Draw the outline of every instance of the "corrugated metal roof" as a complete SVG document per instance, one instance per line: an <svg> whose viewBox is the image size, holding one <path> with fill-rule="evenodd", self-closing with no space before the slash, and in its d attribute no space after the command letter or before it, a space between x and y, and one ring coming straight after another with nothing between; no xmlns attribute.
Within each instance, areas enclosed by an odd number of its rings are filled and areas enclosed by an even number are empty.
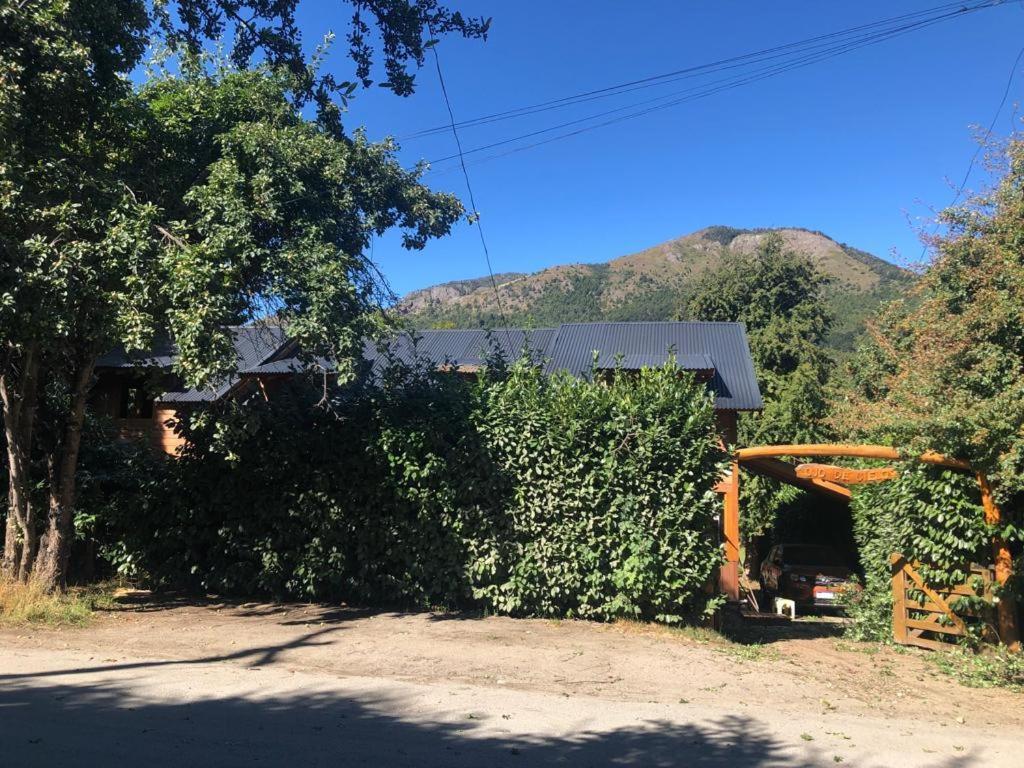
<svg viewBox="0 0 1024 768"><path fill-rule="evenodd" d="M236 353L239 371L246 370L259 365L270 358L287 343L286 335L280 326L273 325L231 326L232 340ZM239 379L234 375L214 387L202 389L190 388L165 392L157 401L168 403L198 403L215 401L227 393ZM167 365L162 367L168 367L176 351L171 346Z"/></svg>
<svg viewBox="0 0 1024 768"><path fill-rule="evenodd" d="M152 368L169 369L176 353L176 347L165 334L156 339L150 350L127 352L122 344L98 358L96 368Z"/></svg>
<svg viewBox="0 0 1024 768"><path fill-rule="evenodd" d="M637 370L652 367L659 367L665 364L667 356L663 353L610 353L599 351L596 367L600 370L608 370L616 368L627 370ZM710 372L714 370L714 364L712 358L705 354L675 354L675 360L678 366L685 370Z"/></svg>
<svg viewBox="0 0 1024 768"><path fill-rule="evenodd" d="M635 356L645 361L648 366L662 365L673 353L683 368L689 367L689 356L694 355L711 358L714 370L710 384L716 396L716 407L725 410L757 410L763 408L763 401L758 387L744 327L741 323L714 322L617 322L569 324L560 326L547 352L546 371L566 370L576 377L590 376L596 352L601 360L614 359L616 355Z"/></svg>
<svg viewBox="0 0 1024 768"><path fill-rule="evenodd" d="M364 346L364 358L376 368L384 364L389 356L404 362L410 362L416 357L429 361L436 365L479 366L484 365L488 357L497 354L510 361L518 359L525 350L539 365L543 362L549 345L555 333L555 328L529 329L472 329L430 330L403 332L382 347L368 341Z"/></svg>
<svg viewBox="0 0 1024 768"><path fill-rule="evenodd" d="M716 408L723 410L759 410L763 405L743 324L721 322L618 322L565 324L555 328L529 329L460 329L403 332L382 346L369 341L364 344L363 355L374 371L379 371L390 357L407 363L418 357L433 364L472 367L482 366L490 355L498 354L510 361L518 358L524 350L549 373L562 369L577 377L590 377L597 354L597 369L659 367L673 355L681 369L713 373L709 383L716 396ZM292 356L273 361L275 354L287 354L285 333L277 326L245 326L232 328L240 374L285 373L304 369L302 363ZM127 356L121 349L104 356L100 363L107 367L134 367L167 361L157 367L169 367L175 350L167 344L143 356ZM226 394L238 379L235 375L218 387L206 390L190 389L168 392L159 399L164 402L210 402ZM322 366L329 369L328 361L319 361Z"/></svg>

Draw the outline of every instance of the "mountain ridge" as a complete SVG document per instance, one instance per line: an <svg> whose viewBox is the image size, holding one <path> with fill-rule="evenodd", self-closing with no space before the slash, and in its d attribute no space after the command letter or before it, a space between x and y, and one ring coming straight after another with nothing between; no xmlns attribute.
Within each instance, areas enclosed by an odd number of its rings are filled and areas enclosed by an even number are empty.
<svg viewBox="0 0 1024 768"><path fill-rule="evenodd" d="M508 272L495 275L506 321L511 325L528 327L603 320L671 320L679 313L694 284L706 274L722 267L731 255L754 253L766 235L778 232L786 248L807 257L832 280L825 297L838 317L829 345L843 351L852 347L868 314L911 282L914 274L876 256L833 239L820 231L794 227L743 229L719 224L605 262L560 264L531 273ZM489 276L451 281L408 293L397 305L398 311L417 327L495 327L503 324Z"/></svg>

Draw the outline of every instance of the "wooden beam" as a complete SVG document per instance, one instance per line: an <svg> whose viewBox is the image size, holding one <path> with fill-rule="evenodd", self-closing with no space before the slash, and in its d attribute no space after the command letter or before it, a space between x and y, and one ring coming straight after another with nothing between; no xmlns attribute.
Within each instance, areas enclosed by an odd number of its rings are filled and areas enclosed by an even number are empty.
<svg viewBox="0 0 1024 768"><path fill-rule="evenodd" d="M888 446L845 444L794 444L788 445L762 446L737 449L736 454L740 460L756 458L765 458L785 456L798 457L837 456L843 456L886 459L892 460L901 458L896 449Z"/></svg>
<svg viewBox="0 0 1024 768"><path fill-rule="evenodd" d="M751 459L739 459L739 465L758 474L764 475L807 490L824 494L843 501L848 502L852 495L849 489L839 484L828 481L811 478L803 478L798 476L794 465L776 458L766 457Z"/></svg>
<svg viewBox="0 0 1024 768"><path fill-rule="evenodd" d="M892 570L893 626L893 636L896 643L905 644L909 641L906 622L907 618L906 593L905 575L903 568L905 561L901 555L893 554L890 559Z"/></svg>
<svg viewBox="0 0 1024 768"><path fill-rule="evenodd" d="M748 459L786 456L795 457L841 456L893 460L906 460L910 457L901 456L897 449L890 446L855 444L795 444L791 445L762 446L737 449L736 456L741 460ZM928 451L916 457L918 461L964 470L971 470L969 462L947 457L933 451Z"/></svg>

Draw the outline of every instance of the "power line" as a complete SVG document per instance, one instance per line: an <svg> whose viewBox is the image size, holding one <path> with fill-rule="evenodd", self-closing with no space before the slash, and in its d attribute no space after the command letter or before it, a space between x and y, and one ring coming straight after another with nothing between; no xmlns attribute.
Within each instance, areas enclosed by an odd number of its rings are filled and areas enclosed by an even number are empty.
<svg viewBox="0 0 1024 768"><path fill-rule="evenodd" d="M1024 57L1024 46L1018 53L1010 70L1004 91L996 111L986 131L984 138L973 154L965 175L958 188L957 193L950 205L955 205L961 197L978 158L985 144L991 136L998 118L1002 111L1010 92L1017 68Z"/></svg>
<svg viewBox="0 0 1024 768"><path fill-rule="evenodd" d="M825 51L806 55L790 61L751 71L742 75L717 80L705 85L676 92L652 99L597 113L581 118L494 142L467 150L465 154L472 154L523 140L639 107L672 99L668 102L564 134L519 149L524 150L606 126L699 99L813 64L842 54L913 30L905 29L887 33L884 37L844 44ZM431 161L432 165L455 159L455 154ZM939 22L930 20L929 25Z"/></svg>
<svg viewBox="0 0 1024 768"><path fill-rule="evenodd" d="M436 68L442 93L450 119L450 128L456 143L462 171L464 177L470 203L485 257L489 277L509 346L509 355L514 354L513 345L508 323L496 281L480 215L477 208L470 178L463 154L463 149L456 125L456 121L444 78L437 50L436 42L431 48L435 61Z"/></svg>
<svg viewBox="0 0 1024 768"><path fill-rule="evenodd" d="M565 107L692 78L715 72L743 67L749 64L763 62L834 45L833 40L844 38L856 39L857 33L864 39L880 34L884 35L907 28L907 23L892 30L868 31L893 26L911 20L909 26L922 26L966 13L1003 4L1007 0L988 0L967 7L964 3L948 3L928 9L905 14L741 55L693 66L551 100L458 122L457 128L472 127ZM401 137L401 141L433 135L450 130L449 124L426 129Z"/></svg>
<svg viewBox="0 0 1024 768"><path fill-rule="evenodd" d="M833 43L827 47L813 46L786 60L744 73L648 100L596 113L580 118L480 146L431 161L433 165L524 140L609 116L642 106L655 104L644 109L577 129L487 158L493 159L526 150L603 127L672 107L775 76L822 61L957 17L980 10L1001 5L1005 0L988 0L971 6L955 4L955 9L888 29L874 32ZM673 99L667 103L657 104L667 99ZM843 33L832 33L831 38ZM882 22L861 27L876 26ZM951 6L940 6L945 9Z"/></svg>
<svg viewBox="0 0 1024 768"><path fill-rule="evenodd" d="M971 174L982 151L988 143L999 117L1007 101L1019 65L1024 56L1024 46L1018 53L1010 69L1006 84L1001 99L984 135L971 157L968 167L952 201L947 208L951 208L957 204L963 194ZM933 228L929 239L934 237L939 227L938 220ZM920 260L926 255L928 244L926 241L922 249Z"/></svg>

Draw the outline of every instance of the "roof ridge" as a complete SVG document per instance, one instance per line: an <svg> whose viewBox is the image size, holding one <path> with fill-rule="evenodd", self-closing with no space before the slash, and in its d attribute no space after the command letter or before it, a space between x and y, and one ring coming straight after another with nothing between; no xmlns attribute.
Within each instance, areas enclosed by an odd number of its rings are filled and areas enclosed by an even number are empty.
<svg viewBox="0 0 1024 768"><path fill-rule="evenodd" d="M636 321L588 321L561 323L558 327L573 326L598 326L621 325L635 326L646 325L717 325L740 326L745 324L741 321L722 321L688 320L652 321L641 320Z"/></svg>

